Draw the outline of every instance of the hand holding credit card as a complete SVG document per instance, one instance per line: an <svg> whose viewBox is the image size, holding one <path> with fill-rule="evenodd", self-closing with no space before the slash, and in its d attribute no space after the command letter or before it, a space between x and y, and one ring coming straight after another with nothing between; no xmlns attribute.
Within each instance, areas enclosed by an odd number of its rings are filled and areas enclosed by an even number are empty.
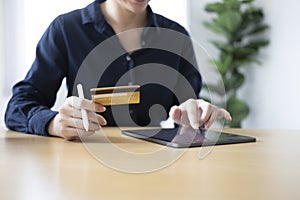
<svg viewBox="0 0 300 200"><path fill-rule="evenodd" d="M104 106L116 105L127 104L136 104L140 103L140 86L136 85L132 85L134 86L126 86L112 87L94 88L90 89L91 93L92 100L94 103L98 103Z"/></svg>

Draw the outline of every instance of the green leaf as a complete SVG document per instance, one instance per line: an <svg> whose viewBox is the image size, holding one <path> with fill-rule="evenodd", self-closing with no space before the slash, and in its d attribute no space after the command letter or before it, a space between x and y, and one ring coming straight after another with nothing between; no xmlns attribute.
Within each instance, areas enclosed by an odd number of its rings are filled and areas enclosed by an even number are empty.
<svg viewBox="0 0 300 200"><path fill-rule="evenodd" d="M263 39L258 40L257 38L257 40L253 40L248 42L249 43L245 45L244 48L249 49L259 50L259 48L266 46L269 44L269 40Z"/></svg>
<svg viewBox="0 0 300 200"><path fill-rule="evenodd" d="M241 5L241 4L240 0L224 0L225 9L226 8L228 9L225 11L231 10L229 11L234 11L239 10L239 9Z"/></svg>
<svg viewBox="0 0 300 200"><path fill-rule="evenodd" d="M226 32L231 34L235 32L239 27L241 23L242 19L242 17L240 13L238 12L224 12L226 13L221 13L218 19L216 19L216 23L219 27L223 27L223 28Z"/></svg>
<svg viewBox="0 0 300 200"><path fill-rule="evenodd" d="M210 3L206 5L205 8L206 11L211 12L221 13L224 9L224 4L222 3Z"/></svg>
<svg viewBox="0 0 300 200"><path fill-rule="evenodd" d="M251 6L252 7L248 7L246 10L241 13L242 17L242 22L240 28L241 28L240 31L241 32L244 34L248 34L246 33L253 29L253 27L261 26L262 25L262 21L264 16L263 12L260 8L256 8Z"/></svg>
<svg viewBox="0 0 300 200"><path fill-rule="evenodd" d="M244 20L253 23L251 24L256 24L261 22L262 21L264 17L264 13L263 13L262 9L254 7L249 7L251 8L247 8L242 14Z"/></svg>
<svg viewBox="0 0 300 200"><path fill-rule="evenodd" d="M226 66L224 66L222 62L215 60L214 59L214 64L215 64L218 70L221 74L221 75L225 74L227 70Z"/></svg>
<svg viewBox="0 0 300 200"><path fill-rule="evenodd" d="M236 48L234 52L235 58L238 59L247 59L252 56L252 55L257 54L257 50L252 48L242 47L238 47L240 48Z"/></svg>
<svg viewBox="0 0 300 200"><path fill-rule="evenodd" d="M222 34L227 35L226 29L225 31L222 26L221 28L220 26L215 24L216 23L205 22L202 24L214 32Z"/></svg>
<svg viewBox="0 0 300 200"><path fill-rule="evenodd" d="M268 28L269 30L269 26L265 25L259 25L252 28L252 29L248 31L249 32L245 34L249 35L254 35L259 34L266 31Z"/></svg>
<svg viewBox="0 0 300 200"><path fill-rule="evenodd" d="M239 11L241 3L237 0L225 0L224 2L210 3L206 4L205 9L206 11L210 12L214 12L220 14L224 12Z"/></svg>
<svg viewBox="0 0 300 200"><path fill-rule="evenodd" d="M260 65L262 63L258 60L253 58L249 58L247 59L242 59L235 61L235 66L239 68L248 64L255 63Z"/></svg>
<svg viewBox="0 0 300 200"><path fill-rule="evenodd" d="M237 72L235 73L231 77L223 79L226 91L233 90L235 90L239 88L243 84L245 79L244 75Z"/></svg>
<svg viewBox="0 0 300 200"><path fill-rule="evenodd" d="M221 70L222 74L226 75L225 74L229 71L227 70L230 70L230 68L232 68L231 66L233 62L233 56L232 54L222 53L221 53L220 57L220 61L222 64L222 72Z"/></svg>
<svg viewBox="0 0 300 200"><path fill-rule="evenodd" d="M230 96L227 102L227 110L231 113L232 119L232 121L228 123L229 126L235 128L240 128L241 126L241 122L246 118L249 113L249 108L247 104L243 101L237 98L237 97L233 95L231 96Z"/></svg>
<svg viewBox="0 0 300 200"><path fill-rule="evenodd" d="M233 59L231 55L229 54L225 54L224 57L224 59L220 61L218 60L214 60L214 64L215 64L218 70L221 75L225 75L229 68L232 62L232 58Z"/></svg>
<svg viewBox="0 0 300 200"><path fill-rule="evenodd" d="M252 3L254 0L244 0L239 2L242 2L240 3L247 4Z"/></svg>
<svg viewBox="0 0 300 200"><path fill-rule="evenodd" d="M224 52L228 54L231 54L233 52L234 48L230 45L229 44L217 41L211 41L212 44L219 49Z"/></svg>

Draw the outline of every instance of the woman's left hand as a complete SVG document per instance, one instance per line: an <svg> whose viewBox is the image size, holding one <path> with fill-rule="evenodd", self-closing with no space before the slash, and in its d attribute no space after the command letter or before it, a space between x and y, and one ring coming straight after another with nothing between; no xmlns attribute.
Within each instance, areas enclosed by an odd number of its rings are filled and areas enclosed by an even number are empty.
<svg viewBox="0 0 300 200"><path fill-rule="evenodd" d="M203 124L205 128L209 128L213 123L216 119L218 117L224 117L226 121L231 121L232 119L230 113L226 110L222 108L219 108L210 103L207 102L201 99L189 99L183 103L178 106L173 106L169 112L169 116L173 119L175 123L185 126L190 126L195 129L198 129Z"/></svg>

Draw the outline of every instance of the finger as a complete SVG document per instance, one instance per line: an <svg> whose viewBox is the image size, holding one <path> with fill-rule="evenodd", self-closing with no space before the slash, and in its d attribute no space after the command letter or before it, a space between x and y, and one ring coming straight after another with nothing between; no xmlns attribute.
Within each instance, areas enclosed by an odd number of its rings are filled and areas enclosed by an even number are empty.
<svg viewBox="0 0 300 200"><path fill-rule="evenodd" d="M89 126L92 127L96 125L97 126L100 128L99 126L105 126L107 123L106 119L101 115L97 114L93 112L88 111L88 114L89 124L90 122ZM80 111L79 112L78 110L76 115L79 115L78 119L82 119L82 115Z"/></svg>
<svg viewBox="0 0 300 200"><path fill-rule="evenodd" d="M84 109L88 111L97 112L102 112L106 111L106 109L103 105L95 103L94 103L90 100L86 99L82 99L78 97L73 96L67 99L67 104L78 109Z"/></svg>
<svg viewBox="0 0 300 200"><path fill-rule="evenodd" d="M66 105L59 108L59 113L63 115L80 119L82 119L82 114L81 109L73 108L75 107L71 107L68 105ZM101 116L95 113L96 112L88 111L88 118L89 122L96 123L100 123L100 125L105 125L107 124L106 120L102 117L98 117Z"/></svg>
<svg viewBox="0 0 300 200"><path fill-rule="evenodd" d="M218 115L221 116L223 116L227 121L231 121L232 119L232 118L230 114L227 110L223 109L219 109Z"/></svg>
<svg viewBox="0 0 300 200"><path fill-rule="evenodd" d="M80 118L75 118L67 116L63 116L63 114L60 119L60 123L63 124L65 125L63 126L66 126L79 129L83 130L85 129L83 124L83 120ZM98 124L97 123L93 123L89 121L89 131L96 131L100 130L100 128Z"/></svg>
<svg viewBox="0 0 300 200"><path fill-rule="evenodd" d="M97 123L89 121L89 127L88 131L93 131L91 132L99 131L101 127L99 123L97 121ZM81 119L79 119L79 126L78 128L81 130L85 130L83 123L83 120ZM78 120L78 119L73 118L75 119L73 120Z"/></svg>
<svg viewBox="0 0 300 200"><path fill-rule="evenodd" d="M88 119L90 124L89 125L89 129L95 131L99 130L99 124L103 126L107 124L105 118L100 115L95 113L95 112L88 111ZM81 120L82 120L82 114L80 109L77 109L73 108L71 112L70 110L72 109L64 109L67 107L63 107L59 109L60 114L66 118L68 117L71 118L75 118ZM70 120L64 119L66 120L62 122L65 123L67 123L68 126L72 126L72 124L74 121L74 120L68 119ZM77 128L82 128L81 125L78 125L79 122L75 120L76 126L73 126ZM95 129L95 125L97 126Z"/></svg>
<svg viewBox="0 0 300 200"><path fill-rule="evenodd" d="M93 112L90 112L89 110L88 115L89 123L91 123L95 124L99 127L100 126L105 126L107 123L106 119L102 116ZM80 118L81 119L82 119L81 115ZM92 126L91 124L90 126Z"/></svg>
<svg viewBox="0 0 300 200"><path fill-rule="evenodd" d="M59 107L58 111L60 112L58 113L68 116L73 116L73 113L74 107L73 107L69 104L66 102L60 107Z"/></svg>
<svg viewBox="0 0 300 200"><path fill-rule="evenodd" d="M186 109L187 114L190 126L195 129L199 129L200 124L199 123L200 111L199 113L198 105L196 100L188 100L191 101L187 104Z"/></svg>
<svg viewBox="0 0 300 200"><path fill-rule="evenodd" d="M96 115L98 123L102 126L105 126L107 123L106 119L102 116L98 114Z"/></svg>
<svg viewBox="0 0 300 200"><path fill-rule="evenodd" d="M95 109L90 111L92 111L102 113L100 112L105 112L106 111L106 107L103 106L103 105L96 103L94 103L90 101L92 103L91 107Z"/></svg>
<svg viewBox="0 0 300 200"><path fill-rule="evenodd" d="M178 124L181 124L181 111L179 107L177 106L173 106L170 110L169 115L174 122Z"/></svg>
<svg viewBox="0 0 300 200"><path fill-rule="evenodd" d="M60 112L61 114L65 114L69 116L71 116L75 118L82 119L82 114L81 109L79 109L73 108L72 112L71 113L70 115L70 110L60 110ZM97 114L95 112L89 111L87 112L88 116L88 120L91 122L98 123Z"/></svg>
<svg viewBox="0 0 300 200"><path fill-rule="evenodd" d="M214 111L215 107L207 102L203 101L198 101L198 107L201 111L200 110L201 114L199 119L199 123L201 124L205 124L209 120L211 116Z"/></svg>
<svg viewBox="0 0 300 200"><path fill-rule="evenodd" d="M211 112L210 116L207 121L204 122L204 124L205 128L209 128L211 126L218 116L218 111L213 112L215 111Z"/></svg>

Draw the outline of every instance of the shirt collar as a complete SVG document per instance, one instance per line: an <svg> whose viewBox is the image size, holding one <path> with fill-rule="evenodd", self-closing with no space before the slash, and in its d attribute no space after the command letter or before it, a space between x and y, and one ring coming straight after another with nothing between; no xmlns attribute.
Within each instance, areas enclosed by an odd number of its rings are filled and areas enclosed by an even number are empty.
<svg viewBox="0 0 300 200"><path fill-rule="evenodd" d="M85 8L83 8L81 12L82 22L84 24L92 23L96 23L98 21L105 21L104 16L102 14L100 9L99 8L99 4L105 1L103 0L95 0L94 2L90 4Z"/></svg>
<svg viewBox="0 0 300 200"><path fill-rule="evenodd" d="M107 24L103 14L100 8L99 9L99 4L100 4L107 0L95 0L93 3L89 4L86 8L82 9L81 14L82 18L82 22L83 24L94 23L98 30L102 33L105 29L107 26ZM157 31L158 29L158 23L156 15L153 12L150 6L148 5L147 9L148 15L147 19L147 23L146 27L157 27Z"/></svg>

